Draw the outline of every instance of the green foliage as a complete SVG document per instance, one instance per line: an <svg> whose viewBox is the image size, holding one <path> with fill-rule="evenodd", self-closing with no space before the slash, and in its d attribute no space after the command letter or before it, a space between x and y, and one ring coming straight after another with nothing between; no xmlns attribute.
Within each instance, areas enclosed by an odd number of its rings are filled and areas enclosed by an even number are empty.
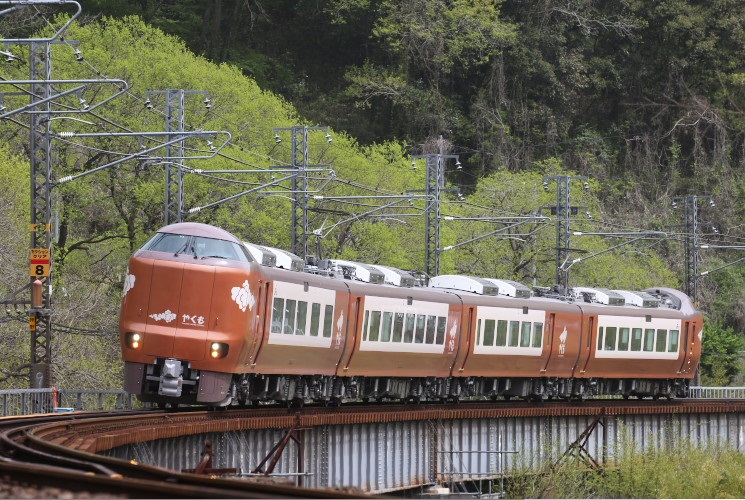
<svg viewBox="0 0 745 500"><path fill-rule="evenodd" d="M425 167L411 168L411 154L432 150L433 138L445 136L465 167L456 173L449 164L442 206L441 245L441 271L517 279L529 284L552 285L555 278L556 220L537 218L556 202L555 191L543 192L543 175L588 175L592 191L572 190L572 204L584 207L595 217L591 222L580 212L571 222L573 231L596 232L644 228L668 231L681 224L681 216L667 207L672 197L690 190L715 194L718 206L711 223L741 235L745 178L742 174L742 86L740 11L724 0L701 5L682 0L612 4L582 1L567 5L469 0L425 2L350 0L251 2L101 2L92 0L83 6L91 16L99 9L114 16L74 23L65 38L77 41L86 61L77 62L72 45L53 45L55 79L119 78L127 81L129 90L92 113L54 119L51 130L82 133L106 130L165 130L165 89L206 92L213 105L208 113L202 104L203 94L186 95L184 115L189 130L230 131L232 143L212 157L206 140L222 145L223 134L185 139L184 205L190 220L216 224L251 242L290 248L293 194L287 181L277 184L270 193L244 193L272 180L270 173L229 173L206 175L190 169L238 171L292 166L290 126L331 123L331 144L320 130L308 133L309 162L331 170L309 174L310 192L324 197L309 200L312 253L422 270L425 263ZM54 187L55 236L54 258L55 322L77 328L114 332L127 257L163 224L166 170L176 165L132 159ZM625 246L622 239L572 235L572 284L638 289L653 286L679 287L684 273L679 244L641 240ZM24 228L28 221L27 131L5 119L1 124L0 179L3 183L1 227L6 233L24 235L2 241L3 297L25 282L28 245ZM82 174L157 145L164 137L55 137L53 179ZM720 330L745 325L744 267L734 266L701 280L703 303ZM96 84L59 99L59 105L78 110L80 96L93 105L119 90L111 84ZM115 337L82 340L92 351L117 352ZM4 66L5 79L28 79L28 67L21 63ZM4 337L18 343L25 325L3 324ZM27 103L24 96L6 93L2 101L11 110ZM711 363L712 378L730 378L730 367ZM88 368L77 362L57 374L72 377ZM728 262L723 256L707 254L707 264ZM467 200L459 200L452 188L460 187ZM65 337L61 350L77 342ZM25 62L28 48L16 48ZM391 210L375 210L391 200ZM20 356L9 367L24 364Z"/></svg>
<svg viewBox="0 0 745 500"><path fill-rule="evenodd" d="M720 386L729 385L742 369L739 357L745 349L745 338L741 333L735 332L733 328L725 326L718 322L705 321L702 345L703 350L700 367L701 373L701 380L703 385Z"/></svg>

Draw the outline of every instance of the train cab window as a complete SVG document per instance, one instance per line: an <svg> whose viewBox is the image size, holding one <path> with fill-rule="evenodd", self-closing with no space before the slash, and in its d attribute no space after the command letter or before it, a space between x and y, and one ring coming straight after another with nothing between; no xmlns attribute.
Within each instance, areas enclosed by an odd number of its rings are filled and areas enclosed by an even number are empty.
<svg viewBox="0 0 745 500"><path fill-rule="evenodd" d="M325 308L324 322L323 331L323 337L331 337L333 322L333 305L326 305Z"/></svg>
<svg viewBox="0 0 745 500"><path fill-rule="evenodd" d="M409 343L413 342L415 322L416 318L414 314L406 314L406 320L404 332L404 342Z"/></svg>
<svg viewBox="0 0 745 500"><path fill-rule="evenodd" d="M283 325L283 333L288 334L294 334L295 325L296 305L296 300L287 299L285 305L285 313Z"/></svg>
<svg viewBox="0 0 745 500"><path fill-rule="evenodd" d="M318 336L319 330L320 315L320 311L321 305L317 303L313 303L311 308L311 312L310 335L313 336Z"/></svg>
<svg viewBox="0 0 745 500"><path fill-rule="evenodd" d="M425 343L430 344L434 344L435 336L436 320L436 316L429 315L431 316L427 316L427 320L426 333Z"/></svg>
<svg viewBox="0 0 745 500"><path fill-rule="evenodd" d="M436 344L440 345L444 345L446 329L447 319L446 317L437 317L437 327Z"/></svg>
<svg viewBox="0 0 745 500"><path fill-rule="evenodd" d="M390 312L384 312L383 315L382 327L381 331L380 340L383 342L389 342L391 337L392 322L393 314Z"/></svg>
<svg viewBox="0 0 745 500"><path fill-rule="evenodd" d="M655 329L645 329L644 344L643 350L649 352L654 351L654 343Z"/></svg>
<svg viewBox="0 0 745 500"><path fill-rule="evenodd" d="M295 331L295 335L305 335L306 324L307 320L307 309L308 303L304 301L298 301L297 317L297 321Z"/></svg>
<svg viewBox="0 0 745 500"><path fill-rule="evenodd" d="M368 340L373 341L378 341L380 329L381 311L371 311L370 318L370 328L369 333Z"/></svg>
<svg viewBox="0 0 745 500"><path fill-rule="evenodd" d="M186 251L188 242L191 236L187 235L167 233L158 233L142 247L142 250L146 250L166 252L174 254Z"/></svg>
<svg viewBox="0 0 745 500"><path fill-rule="evenodd" d="M521 322L521 328L520 347L530 347L531 323L529 322Z"/></svg>
<svg viewBox="0 0 745 500"><path fill-rule="evenodd" d="M497 329L496 346L507 346L507 330L508 324L506 320L498 320L497 325Z"/></svg>
<svg viewBox="0 0 745 500"><path fill-rule="evenodd" d="M668 352L677 352L678 350L679 336L679 331L677 330L670 330L668 349Z"/></svg>
<svg viewBox="0 0 745 500"><path fill-rule="evenodd" d="M416 319L417 319L416 325L415 336L415 343L423 343L425 335L425 329L426 315L417 315Z"/></svg>
<svg viewBox="0 0 745 500"><path fill-rule="evenodd" d="M367 342L368 338L368 323L370 311L365 311L364 316L363 331L363 335L362 340Z"/></svg>
<svg viewBox="0 0 745 500"><path fill-rule="evenodd" d="M533 323L533 336L532 347L538 347L538 348L542 347L543 331L543 323Z"/></svg>
<svg viewBox="0 0 745 500"><path fill-rule="evenodd" d="M195 258L206 259L214 258L246 262L250 262L251 259L247 256L247 251L244 247L233 242L210 238L198 237L194 237L193 248L193 254Z"/></svg>
<svg viewBox="0 0 745 500"><path fill-rule="evenodd" d="M627 351L629 347L629 337L630 329L625 327L619 328L618 351Z"/></svg>
<svg viewBox="0 0 745 500"><path fill-rule="evenodd" d="M660 352L666 352L667 348L667 329L657 329L657 337L655 351Z"/></svg>
<svg viewBox="0 0 745 500"><path fill-rule="evenodd" d="M392 342L401 342L402 340L404 317L405 317L404 313L395 313L394 317L393 326L393 335Z"/></svg>
<svg viewBox="0 0 745 500"><path fill-rule="evenodd" d="M604 350L611 351L615 350L616 346L616 339L617 327L606 327L605 332L604 346Z"/></svg>
<svg viewBox="0 0 745 500"><path fill-rule="evenodd" d="M514 347L518 346L519 342L520 325L520 321L510 321L509 338L509 346Z"/></svg>
<svg viewBox="0 0 745 500"><path fill-rule="evenodd" d="M272 319L271 326L271 333L282 333L282 326L284 307L284 299L278 298L274 298L273 305Z"/></svg>
<svg viewBox="0 0 745 500"><path fill-rule="evenodd" d="M641 351L642 341L642 328L632 328L631 347L631 351Z"/></svg>

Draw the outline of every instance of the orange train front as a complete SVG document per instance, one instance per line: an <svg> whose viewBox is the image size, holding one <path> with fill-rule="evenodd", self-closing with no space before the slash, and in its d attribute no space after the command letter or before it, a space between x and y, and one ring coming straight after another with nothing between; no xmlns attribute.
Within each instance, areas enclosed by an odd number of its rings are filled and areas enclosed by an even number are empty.
<svg viewBox="0 0 745 500"><path fill-rule="evenodd" d="M702 319L685 294L672 289L651 289L641 292L575 288L566 298L536 296L520 283L465 276L438 276L426 287L411 286L414 280L399 269L330 260L324 269L303 273L291 255L272 248L277 260L262 258L256 245L248 245L222 229L199 223L178 223L163 228L131 258L125 282L120 324L122 354L125 362L125 390L145 401L161 404L244 405L262 401L425 400L456 400L473 397L543 399L548 397L581 398L598 395L685 397L700 358Z"/></svg>

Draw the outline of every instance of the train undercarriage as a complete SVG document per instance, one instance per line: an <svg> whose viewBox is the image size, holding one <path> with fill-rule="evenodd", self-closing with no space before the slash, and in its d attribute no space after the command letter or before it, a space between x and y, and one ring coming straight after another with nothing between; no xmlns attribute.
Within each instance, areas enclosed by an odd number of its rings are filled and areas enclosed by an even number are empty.
<svg viewBox="0 0 745 500"><path fill-rule="evenodd" d="M248 406L267 402L293 404L317 402L335 404L353 401L371 402L400 401L416 403L425 401L454 402L469 400L517 399L535 401L554 399L582 400L605 396L675 399L689 396L689 379L580 379L549 377L505 377L497 378L475 377L422 378L400 377L343 377L316 375L286 375L232 374L191 370L187 364L170 359L152 365L128 364L139 365L140 369L128 365L125 375L125 389L139 396L142 401L165 405L204 405L222 407L233 405Z"/></svg>

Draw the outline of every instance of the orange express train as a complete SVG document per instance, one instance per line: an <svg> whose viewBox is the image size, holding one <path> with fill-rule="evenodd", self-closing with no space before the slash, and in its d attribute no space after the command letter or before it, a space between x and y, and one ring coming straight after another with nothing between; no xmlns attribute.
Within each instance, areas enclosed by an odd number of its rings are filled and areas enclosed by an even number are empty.
<svg viewBox="0 0 745 500"><path fill-rule="evenodd" d="M396 269L331 260L315 272L298 271L298 258L286 252L270 250L245 243L221 228L199 223L178 223L163 228L130 258L120 318L122 356L125 363L125 389L143 401L160 404L243 405L266 401L423 400L457 400L469 398L520 398L538 400L554 397L579 399L604 394L643 397L686 397L700 357L703 319L686 295L674 289L656 288L635 292L597 288L574 288L563 299L534 293L518 282L452 275L433 277L425 288L414 286L410 275ZM278 268L281 258L293 263Z"/></svg>

